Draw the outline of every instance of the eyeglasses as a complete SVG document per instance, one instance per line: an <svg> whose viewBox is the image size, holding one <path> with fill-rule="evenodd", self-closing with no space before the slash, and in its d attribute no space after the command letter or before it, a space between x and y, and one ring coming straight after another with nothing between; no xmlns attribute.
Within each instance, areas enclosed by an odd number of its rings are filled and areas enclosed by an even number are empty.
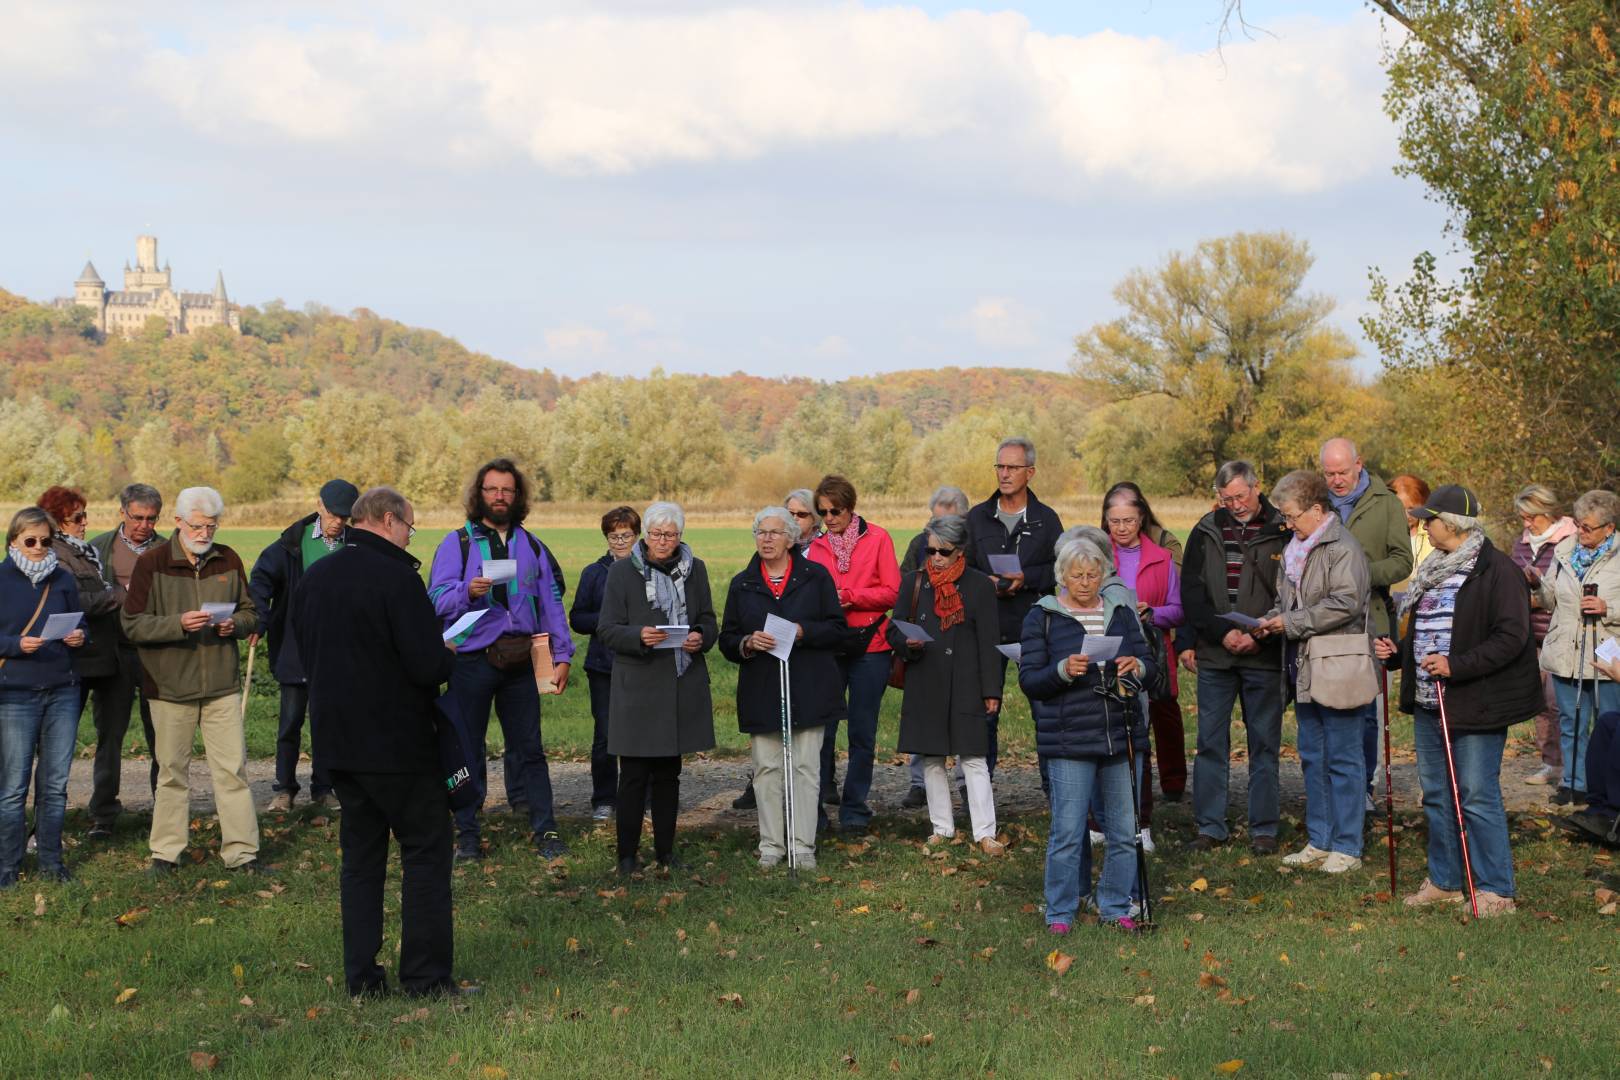
<svg viewBox="0 0 1620 1080"><path fill-rule="evenodd" d="M635 533L631 532L615 532L606 537L608 543L614 545L620 546L633 543L637 538Z"/></svg>
<svg viewBox="0 0 1620 1080"><path fill-rule="evenodd" d="M679 541L681 534L678 532L664 531L648 531L646 534L649 540L655 540L661 542L674 542Z"/></svg>
<svg viewBox="0 0 1620 1080"><path fill-rule="evenodd" d="M515 497L517 493L515 488L483 486L480 491L487 496L503 496L509 498Z"/></svg>
<svg viewBox="0 0 1620 1080"><path fill-rule="evenodd" d="M48 544L48 539L35 536L20 538L17 542L23 549L32 549L36 547L42 547Z"/></svg>
<svg viewBox="0 0 1620 1080"><path fill-rule="evenodd" d="M928 555L943 558L949 558L953 556L957 553L958 549L952 548L938 548L931 546L926 547Z"/></svg>
<svg viewBox="0 0 1620 1080"><path fill-rule="evenodd" d="M1595 524L1588 524L1577 519L1575 523L1577 530L1582 533L1593 533L1598 532L1607 527L1612 527L1614 523L1610 522Z"/></svg>
<svg viewBox="0 0 1620 1080"><path fill-rule="evenodd" d="M81 510L66 517L65 522L73 524L83 524L88 521L87 511Z"/></svg>
<svg viewBox="0 0 1620 1080"><path fill-rule="evenodd" d="M218 530L219 526L216 522L210 522L199 524L195 524L180 519L179 523L181 527L192 533L213 535Z"/></svg>
<svg viewBox="0 0 1620 1080"><path fill-rule="evenodd" d="M758 538L771 540L784 538L787 534L785 530L754 530L754 536Z"/></svg>
<svg viewBox="0 0 1620 1080"><path fill-rule="evenodd" d="M815 515L808 511L789 511L794 517L802 519L813 519Z"/></svg>
<svg viewBox="0 0 1620 1080"><path fill-rule="evenodd" d="M1103 575L1100 571L1092 570L1082 570L1069 574L1066 580L1072 580L1089 583L1089 582L1102 581Z"/></svg>
<svg viewBox="0 0 1620 1080"><path fill-rule="evenodd" d="M833 507L819 507L816 512L823 518L832 517L849 512L846 509Z"/></svg>
<svg viewBox="0 0 1620 1080"><path fill-rule="evenodd" d="M1014 472L1033 467L1027 464L1004 464L997 462L994 467L995 471L999 473L1004 472Z"/></svg>
<svg viewBox="0 0 1620 1080"><path fill-rule="evenodd" d="M1222 505L1230 507L1243 505L1252 495L1253 490L1252 488L1242 494L1236 495L1223 495L1218 493L1217 501Z"/></svg>
<svg viewBox="0 0 1620 1080"><path fill-rule="evenodd" d="M1109 528L1120 527L1127 527L1140 524L1142 518L1135 516L1130 517L1112 518L1108 518L1106 523Z"/></svg>
<svg viewBox="0 0 1620 1080"><path fill-rule="evenodd" d="M127 520L133 523L149 525L156 524L159 518L158 514L146 515L139 515L130 513L125 510L124 515Z"/></svg>

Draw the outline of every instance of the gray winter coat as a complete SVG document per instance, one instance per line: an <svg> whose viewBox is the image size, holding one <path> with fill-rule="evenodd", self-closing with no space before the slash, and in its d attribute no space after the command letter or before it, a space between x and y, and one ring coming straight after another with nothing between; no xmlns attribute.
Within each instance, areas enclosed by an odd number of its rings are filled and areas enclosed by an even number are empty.
<svg viewBox="0 0 1620 1080"><path fill-rule="evenodd" d="M1330 512L1325 533L1307 557L1298 588L1287 576L1284 561L1278 564L1277 578L1278 604L1266 617L1281 615L1287 640L1299 644L1296 695L1300 702L1313 702L1313 684L1319 694L1325 692L1324 673L1313 672L1308 643L1312 639L1349 634L1351 640L1365 643L1371 657L1368 625L1371 590L1368 562L1353 534L1343 525L1338 515ZM1364 680L1334 689L1364 697L1363 705L1371 702L1377 693L1376 685ZM1371 661L1362 673L1374 670Z"/></svg>

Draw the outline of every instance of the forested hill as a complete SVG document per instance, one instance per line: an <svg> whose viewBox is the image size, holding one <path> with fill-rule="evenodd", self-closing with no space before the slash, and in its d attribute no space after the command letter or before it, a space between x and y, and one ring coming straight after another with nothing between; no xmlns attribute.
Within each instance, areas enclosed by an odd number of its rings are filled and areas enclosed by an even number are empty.
<svg viewBox="0 0 1620 1080"><path fill-rule="evenodd" d="M300 313L277 303L243 309L241 336L219 329L170 338L157 321L132 340L96 341L83 311L50 309L0 290L0 498L30 497L43 485L66 479L103 498L137 474L158 483L218 482L236 499L257 500L338 469L360 481L395 480L433 498L452 498L469 459L501 445L537 464L576 453L581 466L542 477L550 494L566 496L691 492L724 487L725 470L768 458L766 485L822 467L823 450L857 429L865 457L853 467L872 491L910 490L919 446L965 416L986 428L1004 416L1008 403L1071 420L1082 412L1074 379L1053 372L949 368L866 376L834 384L748 375L654 376L649 380L567 379L470 351L452 338L358 310L344 316L313 307ZM630 459L606 463L596 448L616 435L596 424L639 424L644 402L664 421L690 426L668 438L684 459L660 471ZM506 410L505 431L488 423L494 407Z"/></svg>

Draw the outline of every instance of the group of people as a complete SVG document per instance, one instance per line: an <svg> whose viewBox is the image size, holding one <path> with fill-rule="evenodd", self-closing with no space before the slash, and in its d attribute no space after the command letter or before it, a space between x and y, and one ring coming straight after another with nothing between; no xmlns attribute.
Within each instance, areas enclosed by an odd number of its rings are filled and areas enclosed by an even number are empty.
<svg viewBox="0 0 1620 1080"><path fill-rule="evenodd" d="M591 757L592 818L615 825L618 872L641 872L643 818L650 815L655 865L680 868L676 831L682 757L715 746L708 654L716 647L737 668L738 729L750 737L753 780L736 805L757 808L759 866L814 867L821 834L868 831L878 713L888 689L902 694L897 747L913 761L906 806L927 807L930 845L956 840L950 760L973 844L988 857L1004 853L993 791L1007 663L1028 700L1051 819L1045 866L1045 923L1064 935L1087 910L1128 931L1141 920L1154 798L1181 801L1188 781L1178 680L1197 680L1192 849L1227 844L1231 712L1240 707L1248 746L1247 842L1257 855L1277 854L1283 709L1293 703L1306 799L1306 842L1281 861L1337 875L1359 868L1391 670L1402 672L1398 708L1412 715L1429 838L1428 877L1406 904L1458 902L1466 884L1480 916L1513 910L1514 878L1499 777L1507 728L1532 717L1554 803L1582 803L1570 831L1614 844L1620 812L1620 665L1596 654L1620 629L1620 562L1614 559L1620 499L1605 490L1583 494L1565 519L1552 492L1531 485L1516 500L1525 531L1510 555L1489 542L1479 501L1467 488L1371 475L1347 439L1324 443L1318 468L1284 475L1266 496L1251 465L1228 461L1215 473L1215 505L1181 542L1160 523L1138 486L1120 482L1103 496L1099 524L1070 527L1031 490L1037 455L1029 439L1008 438L996 449L996 491L974 506L958 488L940 488L901 560L889 532L859 514L856 487L834 474L753 516L754 554L716 604L706 565L687 543L681 506L614 507L600 521L607 551L583 571L569 609L562 567L529 527L530 482L511 459L487 461L468 484L464 523L437 544L425 587L409 548L416 514L404 495L334 479L252 566L214 538L225 505L212 488L182 490L167 539L158 533L162 495L138 483L121 492L119 526L89 541L83 495L55 487L12 519L0 582L0 888L15 883L24 857L26 794L34 782L39 875L69 880L60 839L78 715L91 700L97 737L90 838L109 837L119 813L119 752L137 698L152 758L151 874L173 875L187 842L191 740L201 731L220 819L222 861L233 871L260 874L258 817L246 780L239 640L265 637L281 700L272 813L293 808L306 713L311 731L310 799L341 814L345 966L352 993L380 992L381 898L390 834L400 842L406 884L399 982L410 993L450 993L450 864L483 857L484 739L492 707L504 733L506 798L527 820L540 858L565 857L541 732L542 698L567 690L578 633L590 639L583 663L595 726ZM833 745L844 722L849 750L840 787ZM467 788L450 811L451 764ZM1105 845L1100 879L1093 884L1093 842Z"/></svg>

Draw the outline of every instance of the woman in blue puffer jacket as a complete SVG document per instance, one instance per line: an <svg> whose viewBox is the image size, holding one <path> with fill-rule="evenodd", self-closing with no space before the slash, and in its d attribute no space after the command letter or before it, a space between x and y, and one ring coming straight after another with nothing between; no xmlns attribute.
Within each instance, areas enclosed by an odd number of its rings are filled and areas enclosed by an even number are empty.
<svg viewBox="0 0 1620 1080"><path fill-rule="evenodd" d="M1019 684L1032 703L1038 753L1047 762L1050 780L1051 823L1045 872L1046 921L1051 932L1064 935L1072 928L1082 899L1079 874L1087 811L1094 788L1101 791L1108 853L1097 892L1097 907L1104 921L1129 931L1137 928L1129 914L1136 826L1127 752L1127 730L1136 747L1146 746L1146 727L1136 695L1148 672L1148 649L1140 631L1133 595L1126 590L1101 590L1110 561L1092 541L1081 539L1064 544L1057 556L1058 594L1043 598L1028 614L1022 628ZM1120 638L1117 658L1103 664L1085 653L1087 636Z"/></svg>

